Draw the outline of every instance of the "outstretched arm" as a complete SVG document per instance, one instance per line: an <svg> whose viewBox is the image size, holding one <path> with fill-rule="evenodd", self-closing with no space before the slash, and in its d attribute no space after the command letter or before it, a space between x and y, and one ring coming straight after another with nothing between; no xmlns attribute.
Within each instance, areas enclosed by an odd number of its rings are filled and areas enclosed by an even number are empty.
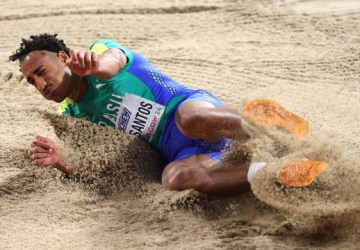
<svg viewBox="0 0 360 250"><path fill-rule="evenodd" d="M66 65L68 66L71 71L80 76L84 76L93 75L102 80L107 80L115 76L126 64L127 60L125 54L121 50L117 49L109 49L107 50L99 56L93 51L87 50L80 50L80 51L71 49L70 53L71 57L66 61Z"/></svg>
<svg viewBox="0 0 360 250"><path fill-rule="evenodd" d="M76 170L68 160L62 155L57 147L54 142L45 137L38 136L31 142L30 154L32 161L36 166L43 167L48 166L52 166L58 169L64 173L68 175L73 176L76 174Z"/></svg>

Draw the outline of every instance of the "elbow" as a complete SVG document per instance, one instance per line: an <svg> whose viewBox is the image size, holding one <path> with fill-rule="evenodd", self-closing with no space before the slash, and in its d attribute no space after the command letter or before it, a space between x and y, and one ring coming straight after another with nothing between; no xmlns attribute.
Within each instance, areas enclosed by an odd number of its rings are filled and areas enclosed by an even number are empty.
<svg viewBox="0 0 360 250"><path fill-rule="evenodd" d="M108 49L99 59L99 66L98 73L95 74L95 76L102 80L108 80L114 77L125 67L127 62L127 58L125 54L121 50L117 49Z"/></svg>

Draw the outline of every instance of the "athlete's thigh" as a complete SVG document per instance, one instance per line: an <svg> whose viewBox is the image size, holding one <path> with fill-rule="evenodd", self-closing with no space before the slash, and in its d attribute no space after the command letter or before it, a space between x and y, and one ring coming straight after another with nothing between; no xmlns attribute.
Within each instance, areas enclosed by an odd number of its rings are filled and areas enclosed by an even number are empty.
<svg viewBox="0 0 360 250"><path fill-rule="evenodd" d="M197 112L200 110L204 110L222 106L225 104L222 102L209 92L207 91L198 91L193 94L189 96L186 100L181 103L177 109L176 116L176 120L181 119L182 116L193 112Z"/></svg>
<svg viewBox="0 0 360 250"><path fill-rule="evenodd" d="M202 140L189 138L179 128L176 117L179 110L183 110L186 114L188 108L199 108L198 104L203 107L214 107L221 106L224 104L209 92L202 90L197 90L188 94L168 117L163 130L158 146L157 146L159 151L167 162L173 162L187 158L193 155L206 154L209 152L220 151L227 145L227 141L223 141L211 144L206 143ZM187 103L196 101L196 105L189 105Z"/></svg>
<svg viewBox="0 0 360 250"><path fill-rule="evenodd" d="M192 112L196 112L200 110L212 108L216 107L211 103L203 100L190 100L184 103L183 103L178 107L176 117L178 119L185 114L191 113Z"/></svg>

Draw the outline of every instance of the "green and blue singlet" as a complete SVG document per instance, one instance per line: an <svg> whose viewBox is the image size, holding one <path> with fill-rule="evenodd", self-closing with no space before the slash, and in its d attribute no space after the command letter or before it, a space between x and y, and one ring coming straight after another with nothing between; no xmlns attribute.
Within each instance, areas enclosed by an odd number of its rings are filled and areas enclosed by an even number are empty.
<svg viewBox="0 0 360 250"><path fill-rule="evenodd" d="M139 54L120 45L111 40L101 40L91 45L90 49L100 55L108 49L115 48L122 50L127 58L127 64L113 78L106 80L101 80L92 75L85 77L89 87L82 99L77 103L68 98L64 100L59 108L60 113L88 120L99 125L112 127L140 137L160 152L167 162L183 159L196 154L205 154L216 161L220 160L221 151L228 144L229 140L224 140L217 143L207 143L201 140L196 140L188 138L180 132L175 123L175 113L178 106L189 100L203 100L218 106L224 105L209 92L202 90L194 90L178 83L158 70L143 57Z"/></svg>

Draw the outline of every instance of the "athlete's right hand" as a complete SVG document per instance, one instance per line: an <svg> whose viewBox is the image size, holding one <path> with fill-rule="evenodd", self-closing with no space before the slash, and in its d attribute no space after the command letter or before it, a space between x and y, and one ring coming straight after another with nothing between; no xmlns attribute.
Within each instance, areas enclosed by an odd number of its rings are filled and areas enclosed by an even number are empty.
<svg viewBox="0 0 360 250"><path fill-rule="evenodd" d="M97 54L95 52L88 50L79 50L81 51L71 49L70 52L70 57L66 62L67 67L73 72L79 76L83 76L94 75L99 72L99 62Z"/></svg>
<svg viewBox="0 0 360 250"><path fill-rule="evenodd" d="M53 141L52 141L45 137L39 136L38 136L32 141L31 146L29 153L33 163L37 166L51 166L51 165L55 166L59 164L60 162L60 154L59 150Z"/></svg>

